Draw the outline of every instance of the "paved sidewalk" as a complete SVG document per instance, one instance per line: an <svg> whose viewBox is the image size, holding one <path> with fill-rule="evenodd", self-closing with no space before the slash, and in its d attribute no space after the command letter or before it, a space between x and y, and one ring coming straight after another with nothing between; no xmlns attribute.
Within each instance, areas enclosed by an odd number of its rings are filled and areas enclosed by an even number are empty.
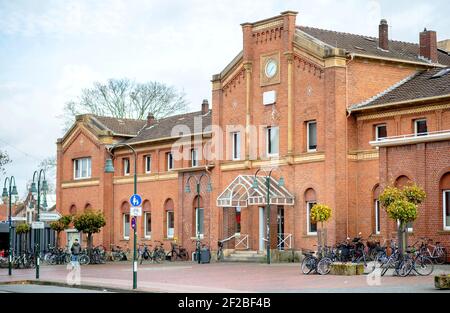
<svg viewBox="0 0 450 313"><path fill-rule="evenodd" d="M296 263L266 265L268 264L226 263L200 264L189 262L168 262L164 264L144 264L138 266L138 289L142 291L156 292L211 293L282 292L352 292L443 292L434 289L434 276L423 277L412 276L404 278L388 276L382 277L378 280L367 276L352 276L348 277L338 276L303 275L300 271L300 265ZM115 288L132 289L132 267L130 262L112 263L101 265L90 265L81 267L80 284L86 285ZM68 277L73 278L73 274L63 265L40 267L40 280L65 283ZM15 270L10 278L7 269L0 269L0 283L24 280L33 280L35 276L35 269ZM450 273L450 265L436 266L434 274L443 273Z"/></svg>

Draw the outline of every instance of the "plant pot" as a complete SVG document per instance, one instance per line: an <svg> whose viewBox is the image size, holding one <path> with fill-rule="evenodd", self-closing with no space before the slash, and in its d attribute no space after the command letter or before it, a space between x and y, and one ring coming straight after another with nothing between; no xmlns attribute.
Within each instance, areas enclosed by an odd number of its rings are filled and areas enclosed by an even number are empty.
<svg viewBox="0 0 450 313"><path fill-rule="evenodd" d="M450 289L450 274L446 275L437 275L433 278L435 278L435 287L438 289Z"/></svg>

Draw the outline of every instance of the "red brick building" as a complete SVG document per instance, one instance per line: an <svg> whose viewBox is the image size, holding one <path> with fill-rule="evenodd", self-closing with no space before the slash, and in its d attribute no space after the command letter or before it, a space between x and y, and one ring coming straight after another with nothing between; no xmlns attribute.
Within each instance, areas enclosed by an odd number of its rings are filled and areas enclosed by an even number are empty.
<svg viewBox="0 0 450 313"><path fill-rule="evenodd" d="M138 193L143 196L143 216L138 219L138 241L162 240L166 245L175 238L192 251L197 229L214 250L218 240L234 237L226 243L226 248L264 251L266 243L265 210L267 194L263 172L259 172L257 187L252 180L259 168L275 168L271 185L271 218L270 229L272 248L296 249L311 248L317 241L317 226L309 220L309 210L317 201L333 207L333 218L327 223L329 244L361 232L366 237L372 234L386 238L392 236L393 226L383 213L376 210L376 195L390 182L404 183L409 179L425 187L428 197L412 230L417 237L425 235L449 243L450 232L445 223L450 210L445 208L449 186L450 104L449 74L431 78L450 64L450 53L437 48L436 32L425 31L418 35L419 44L389 40L387 21L380 21L378 38L331 31L296 25L297 12L288 11L269 19L243 25L243 49L224 70L212 78L212 109L203 101L200 111L156 120L150 114L147 121L125 120L89 115L79 116L73 127L58 142L57 208L64 213L78 213L87 208L103 209L108 223L95 240L107 246L112 243L124 246L131 243L128 197L133 193L133 156L128 149L117 148L114 152L115 174L104 173L104 164L109 155L106 148L123 140L137 150ZM190 180L190 193L185 192L189 176L199 177L205 173L210 174L212 191L207 193L208 178L201 181L201 201L198 209L194 180ZM277 184L282 177L285 185Z"/></svg>

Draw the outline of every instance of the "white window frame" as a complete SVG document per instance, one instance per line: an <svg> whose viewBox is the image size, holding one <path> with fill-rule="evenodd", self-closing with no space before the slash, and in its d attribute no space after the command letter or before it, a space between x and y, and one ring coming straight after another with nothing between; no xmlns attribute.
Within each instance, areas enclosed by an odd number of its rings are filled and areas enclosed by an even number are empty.
<svg viewBox="0 0 450 313"><path fill-rule="evenodd" d="M307 152L317 152L317 121L315 120L311 120L313 121L308 121L306 127L307 125ZM314 149L310 149L310 145L309 143L310 137L309 139L310 126L311 124L315 124L316 126L316 148Z"/></svg>
<svg viewBox="0 0 450 313"><path fill-rule="evenodd" d="M375 210L375 234L378 235L381 233L381 228L380 219L381 215L380 204L379 200L375 200L374 208Z"/></svg>
<svg viewBox="0 0 450 313"><path fill-rule="evenodd" d="M92 162L91 157L85 157L83 158L78 158L73 160L73 176L74 180L78 180L87 179L91 178L92 174ZM86 170L87 176L82 176L82 172L83 172L82 168L83 164L83 161L87 161L86 162L87 169ZM77 173L77 161L79 164L79 173ZM79 174L78 178L77 175L77 174Z"/></svg>
<svg viewBox="0 0 450 313"><path fill-rule="evenodd" d="M425 118L421 119L414 120L414 132L415 136L424 136L428 134L428 126L427 119ZM425 122L427 126L427 132L425 133L418 134L418 122L423 122L421 121L425 121Z"/></svg>
<svg viewBox="0 0 450 313"><path fill-rule="evenodd" d="M151 173L152 162L152 158L151 155L147 155L144 157L145 163L145 173L147 174ZM149 164L148 165L148 160L150 160Z"/></svg>
<svg viewBox="0 0 450 313"><path fill-rule="evenodd" d="M174 214L174 212L173 210L170 210L166 211L166 218L167 238L174 238L174 228L176 227L169 228L169 220L170 222L169 215L170 213L173 214L173 217L175 217ZM175 226L175 222L174 220L174 225L172 226ZM172 229L172 232L170 232L170 229Z"/></svg>
<svg viewBox="0 0 450 313"><path fill-rule="evenodd" d="M386 134L387 132L387 125L385 124L380 124L375 126L375 141L379 141L384 139L388 137L387 136L385 137L380 138L379 135L379 128L384 127L386 128Z"/></svg>
<svg viewBox="0 0 450 313"><path fill-rule="evenodd" d="M233 132L231 133L232 143L232 154L231 159L234 161L241 160L241 133L239 132Z"/></svg>
<svg viewBox="0 0 450 313"><path fill-rule="evenodd" d="M174 163L173 156L171 152L170 152L168 153L167 154L167 171L172 171L170 170L174 169Z"/></svg>
<svg viewBox="0 0 450 313"><path fill-rule="evenodd" d="M125 176L129 176L131 172L131 166L130 159L128 158L123 158L123 175ZM128 171L127 173L127 169L128 167Z"/></svg>
<svg viewBox="0 0 450 313"><path fill-rule="evenodd" d="M144 221L145 219L144 226L144 237L147 239L151 239L151 228L150 230L150 234L146 234L148 233L148 219L147 217L149 214L151 219L151 212L145 212L144 215ZM151 221L150 223L150 229L151 227Z"/></svg>
<svg viewBox="0 0 450 313"><path fill-rule="evenodd" d="M198 149L191 149L191 167L195 167L199 166L198 153Z"/></svg>
<svg viewBox="0 0 450 313"><path fill-rule="evenodd" d="M125 240L129 240L130 238L131 219L131 217L129 213L124 213L123 216L123 237ZM126 236L126 216L128 216L128 221L129 219L128 226L129 224L128 231L128 236Z"/></svg>
<svg viewBox="0 0 450 313"><path fill-rule="evenodd" d="M317 235L317 231L315 232L311 232L310 229L311 224L310 221L310 211L315 204L317 204L317 202L313 201L308 201L306 202L307 216L307 235L310 236L315 236ZM317 226L317 223L316 224Z"/></svg>
<svg viewBox="0 0 450 313"><path fill-rule="evenodd" d="M195 236L197 237L198 232L199 234L200 239L203 239L204 237L204 233L199 233L198 215L199 210L202 210L203 212L203 232L204 230L204 212L204 208L196 208L195 211L195 229L196 231Z"/></svg>
<svg viewBox="0 0 450 313"><path fill-rule="evenodd" d="M450 193L450 190L443 190L443 227L445 231L450 230L450 224L448 225L446 225L446 211L447 207L446 206L445 197L446 193Z"/></svg>
<svg viewBox="0 0 450 313"><path fill-rule="evenodd" d="M275 157L279 156L279 137L280 139L279 132L279 127L277 126L268 126L270 127L266 127L266 155L269 157ZM276 129L277 131L278 137L278 141L277 152L275 153L269 153L269 143L270 141L270 146L272 146L269 133L272 134L272 131Z"/></svg>

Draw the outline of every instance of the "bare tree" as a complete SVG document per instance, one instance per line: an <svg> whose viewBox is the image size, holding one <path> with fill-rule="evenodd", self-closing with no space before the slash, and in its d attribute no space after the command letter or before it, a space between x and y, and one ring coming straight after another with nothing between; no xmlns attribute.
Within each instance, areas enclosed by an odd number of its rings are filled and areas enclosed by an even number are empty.
<svg viewBox="0 0 450 313"><path fill-rule="evenodd" d="M157 118L162 118L177 113L185 111L188 104L185 98L184 92L180 92L174 87L158 82L137 83L127 78L121 79L109 79L106 83L96 82L92 88L83 89L79 97L66 103L64 117L66 120L66 126L71 125L76 115L90 113L98 115L122 118L145 119L148 113L152 113Z"/></svg>
<svg viewBox="0 0 450 313"><path fill-rule="evenodd" d="M11 162L11 161L7 152L5 151L0 150L0 173L5 173L5 165L6 165Z"/></svg>

